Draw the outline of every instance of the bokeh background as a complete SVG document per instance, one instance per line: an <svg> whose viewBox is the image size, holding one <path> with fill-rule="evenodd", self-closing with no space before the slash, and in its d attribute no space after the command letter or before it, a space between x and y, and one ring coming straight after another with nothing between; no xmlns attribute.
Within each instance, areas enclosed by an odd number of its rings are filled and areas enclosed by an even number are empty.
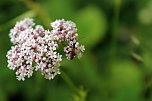
<svg viewBox="0 0 152 101"><path fill-rule="evenodd" d="M152 101L152 31L152 0L0 0L0 101L73 101ZM80 44L81 43L85 45L86 50L81 59L74 59L69 61L64 58L60 68L63 72L52 80L46 80L39 72L35 72L31 78L28 78L24 81L18 81L15 76L15 72L11 70L7 67L7 61L6 57L7 51L11 48L12 44L10 43L9 32L16 22L26 17L34 18L36 23L43 25L47 28L50 28L49 23L57 19L61 19L72 20L77 24Z"/></svg>

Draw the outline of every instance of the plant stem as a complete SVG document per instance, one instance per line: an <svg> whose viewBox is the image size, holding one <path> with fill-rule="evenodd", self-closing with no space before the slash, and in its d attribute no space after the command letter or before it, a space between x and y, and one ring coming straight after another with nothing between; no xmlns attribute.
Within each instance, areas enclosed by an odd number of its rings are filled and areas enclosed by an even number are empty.
<svg viewBox="0 0 152 101"><path fill-rule="evenodd" d="M62 79L66 82L70 89L77 93L78 91L76 86L68 76L62 69L61 74Z"/></svg>
<svg viewBox="0 0 152 101"><path fill-rule="evenodd" d="M49 24L51 21L47 15L43 10L39 4L35 2L34 2L31 0L20 0L23 1L25 5L31 9L36 13L37 13L37 14L40 18L41 19L43 24L46 28L50 28Z"/></svg>
<svg viewBox="0 0 152 101"><path fill-rule="evenodd" d="M114 7L114 14L113 25L112 29L111 42L110 56L112 56L112 58L116 57L116 53L117 49L116 51L117 45L117 37L118 31L119 21L119 17L121 2L121 0L115 0L114 3L115 4Z"/></svg>

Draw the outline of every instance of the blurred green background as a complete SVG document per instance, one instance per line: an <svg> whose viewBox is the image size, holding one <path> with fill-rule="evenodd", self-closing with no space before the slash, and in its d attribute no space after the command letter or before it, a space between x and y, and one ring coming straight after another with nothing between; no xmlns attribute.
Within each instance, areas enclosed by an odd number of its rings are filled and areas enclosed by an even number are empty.
<svg viewBox="0 0 152 101"><path fill-rule="evenodd" d="M22 101L152 101L152 38L152 0L0 0L0 101L15 101L13 100ZM10 39L8 35L10 30L15 24L18 21L26 17L34 18L37 24L41 24L48 28L51 21L62 18L73 21L77 24L80 44L81 43L85 45L86 50L81 59L74 59L70 61L63 59L60 67L63 72L52 80L46 80L39 72L35 72L31 78L25 80L24 82L16 80L14 71L10 70L7 65L6 53L11 47Z"/></svg>

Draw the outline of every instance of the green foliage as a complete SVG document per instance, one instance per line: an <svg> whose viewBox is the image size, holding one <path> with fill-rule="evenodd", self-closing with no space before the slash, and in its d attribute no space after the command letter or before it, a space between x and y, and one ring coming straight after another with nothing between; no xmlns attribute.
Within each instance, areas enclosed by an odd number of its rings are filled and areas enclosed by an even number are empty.
<svg viewBox="0 0 152 101"><path fill-rule="evenodd" d="M26 0L29 1L34 1L33 4L28 5L22 0L0 0L0 101L10 101L14 100L25 101L151 101L152 99L152 55L152 45L151 47L152 39L151 41L152 35L151 12L152 8L151 4L151 0L129 0L125 1L121 0L55 0ZM20 82L15 79L14 71L8 69L6 56L7 52L11 47L9 36L9 31L14 25L17 21L26 17L33 17L40 24L48 24L44 22L49 20L53 21L56 19L61 19L72 20L77 24L80 44L81 43L85 45L86 50L81 59L74 59L70 61L63 59L63 62L61 63L61 67L63 74L59 75L54 79L50 81L45 79L41 76L39 72L34 74L31 78L27 79L23 82ZM117 19L115 13L117 13L120 12L118 15L118 21L113 21ZM111 54L111 49L115 49L115 54ZM142 61L137 61L139 56ZM41 9L42 11L37 11L37 9ZM139 41L136 44L135 39ZM131 37L134 36L134 39ZM116 30L116 32L112 31Z"/></svg>

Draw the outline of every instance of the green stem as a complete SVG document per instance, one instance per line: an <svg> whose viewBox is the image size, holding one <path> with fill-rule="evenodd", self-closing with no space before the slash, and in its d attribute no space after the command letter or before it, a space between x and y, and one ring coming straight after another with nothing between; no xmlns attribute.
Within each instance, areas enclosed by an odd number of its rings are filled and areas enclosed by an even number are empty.
<svg viewBox="0 0 152 101"><path fill-rule="evenodd" d="M118 30L119 26L118 28L119 24L119 17L121 2L121 0L115 0L114 5L115 3L114 8L114 16L113 23L112 34L111 38L112 37L111 41L111 45L110 56L114 56L112 58L116 57L116 53L117 49L116 51L117 43L117 38Z"/></svg>
<svg viewBox="0 0 152 101"><path fill-rule="evenodd" d="M43 24L46 28L50 28L49 24L51 21L47 15L41 7L40 4L37 3L32 1L33 0L20 0L23 1L25 5L31 9L36 13L37 13L37 14L40 18L41 19Z"/></svg>
<svg viewBox="0 0 152 101"><path fill-rule="evenodd" d="M76 86L68 76L64 71L61 71L61 76L62 78L67 84L71 90L77 93L78 91Z"/></svg>

